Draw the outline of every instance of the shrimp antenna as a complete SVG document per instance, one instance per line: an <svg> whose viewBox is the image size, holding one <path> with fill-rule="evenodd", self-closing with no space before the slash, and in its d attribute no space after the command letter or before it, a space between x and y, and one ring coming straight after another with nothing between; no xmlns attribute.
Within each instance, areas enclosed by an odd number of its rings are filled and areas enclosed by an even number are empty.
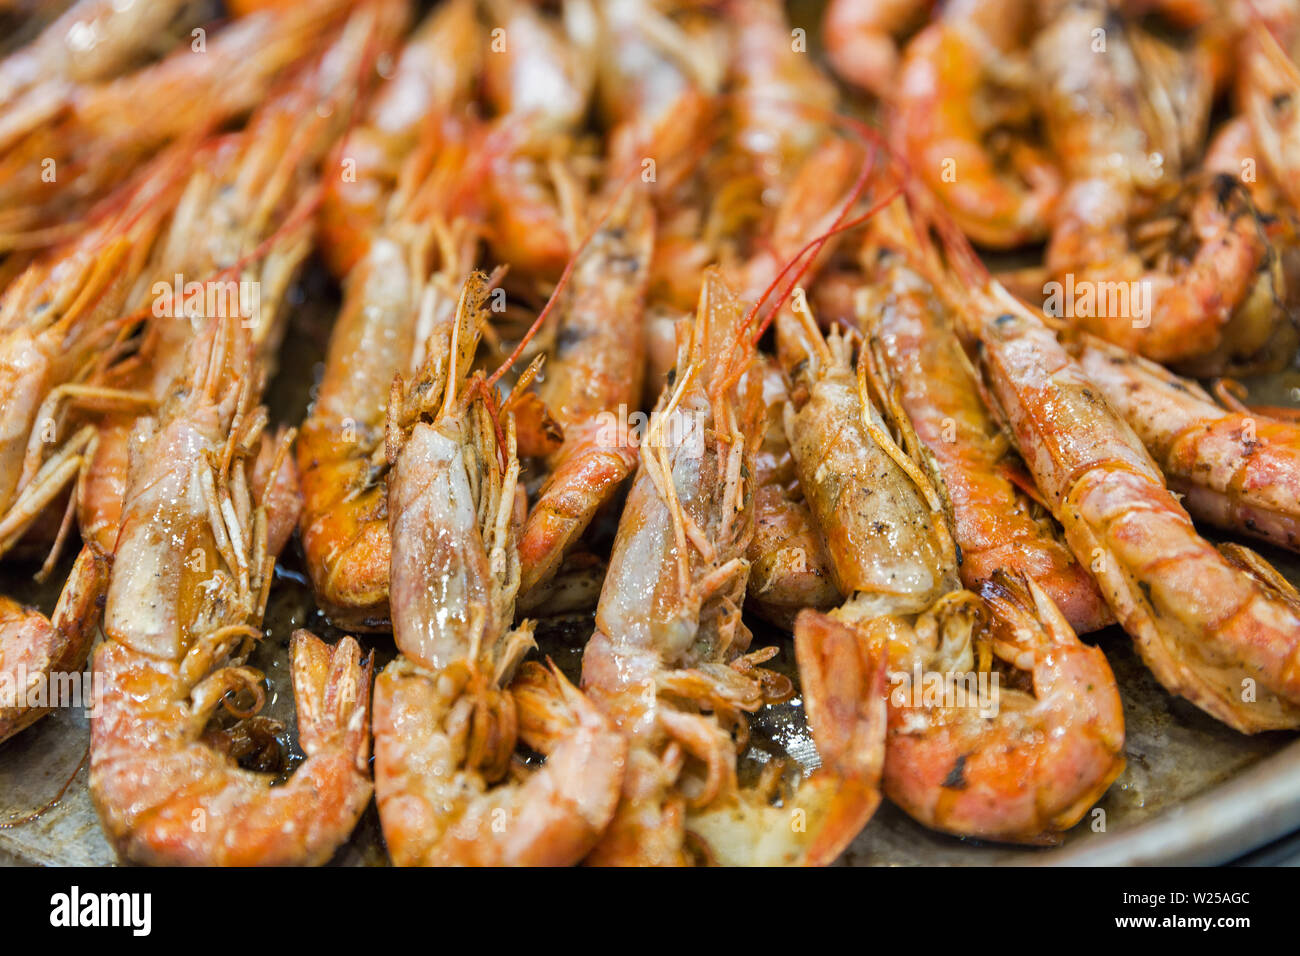
<svg viewBox="0 0 1300 956"><path fill-rule="evenodd" d="M868 152L867 158L839 214L827 231L806 243L783 267L746 315L741 325L742 331L747 330L762 307L772 296L786 274L797 267L797 272L778 299L783 300L811 266L812 262L830 238L857 227L874 215L898 194L897 188L889 195L887 200L876 204L865 213L846 222L845 218L861 197L875 170L875 164L881 152L892 158L878 131L867 123L812 104L767 97L751 97L756 101L811 114L854 135ZM755 342L765 332L774 314L774 310L764 320L755 336Z"/></svg>
<svg viewBox="0 0 1300 956"><path fill-rule="evenodd" d="M792 270L797 270L774 300L779 302L784 300L808 270L830 238L858 227L873 217L895 199L903 189L897 185L863 213L847 221L845 217L861 197L874 171L878 151L884 147L872 141L869 156L850 191L850 195L830 228L807 242L796 254L789 259L750 309L738 327L732 346L733 351L750 329L757 314L764 304L771 300L787 274ZM751 344L756 344L774 319L777 309L772 308L751 337ZM723 380L722 388L731 387L744 369L739 367Z"/></svg>

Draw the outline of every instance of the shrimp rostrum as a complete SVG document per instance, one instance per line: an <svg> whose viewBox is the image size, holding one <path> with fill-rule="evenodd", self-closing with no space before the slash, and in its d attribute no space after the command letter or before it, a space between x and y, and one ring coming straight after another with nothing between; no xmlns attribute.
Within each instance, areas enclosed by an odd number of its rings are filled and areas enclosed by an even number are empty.
<svg viewBox="0 0 1300 956"><path fill-rule="evenodd" d="M376 797L388 850L397 865L564 865L578 862L594 845L616 808L626 745L608 722L558 671L519 663L533 644L531 622L511 627L521 574L513 512L519 473L512 416L498 414L483 378L468 376L484 318L488 279L476 272L464 285L454 321L434 330L423 369L408 383L395 381L388 407L389 523L392 543L390 601L395 641L402 654L378 676L375 692ZM521 738L546 757L543 767L530 773L512 758ZM510 685L517 673L523 684L517 698ZM526 388L537 368L531 367L519 380Z"/></svg>
<svg viewBox="0 0 1300 956"><path fill-rule="evenodd" d="M251 496L249 471L266 425L266 412L254 404L260 378L245 331L235 318L213 321L192 343L185 380L169 396L133 464L105 612L105 640L95 652L94 667L104 686L101 713L91 721L90 791L106 834L123 858L162 865L322 864L350 834L372 793L368 774L370 669L353 638L345 638L331 649L304 630L293 635L291 664L301 746L307 757L286 782L274 787L275 775L241 768L229 751L241 728L220 725L221 706L242 719L252 714L238 702L251 696L255 713L264 698L263 675L244 662L258 639L275 557L267 547L269 518L263 503ZM280 462L287 453L287 439L277 451Z"/></svg>

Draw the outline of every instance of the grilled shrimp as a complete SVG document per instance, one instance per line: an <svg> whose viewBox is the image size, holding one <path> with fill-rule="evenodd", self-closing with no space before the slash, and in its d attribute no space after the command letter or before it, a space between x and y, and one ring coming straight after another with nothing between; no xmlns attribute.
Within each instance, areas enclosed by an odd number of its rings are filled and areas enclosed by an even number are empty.
<svg viewBox="0 0 1300 956"><path fill-rule="evenodd" d="M865 303L868 313L860 316L864 334L878 338L891 384L896 383L899 399L937 472L951 509L954 539L961 553L961 581L974 592L999 569L1028 576L1046 591L1077 633L1096 630L1114 621L1090 574L1075 560L1051 518L1014 483L1010 475L1022 467L980 398L978 378L958 340L950 313L923 277L908 264L899 236L888 236L865 244L862 257L872 284ZM887 212L900 211L898 203Z"/></svg>
<svg viewBox="0 0 1300 956"><path fill-rule="evenodd" d="M1286 202L1268 169L1259 169L1257 165L1258 152L1250 122L1245 116L1237 115L1221 124L1207 145L1202 169L1212 175L1225 175L1239 179L1247 190L1256 208L1268 219L1286 213ZM1245 175L1248 169L1253 175Z"/></svg>
<svg viewBox="0 0 1300 956"><path fill-rule="evenodd" d="M0 106L8 107L22 94L56 96L69 84L104 81L125 72L151 56L163 52L178 34L197 24L197 14L202 6L189 0L164 0L152 3L127 4L110 0L79 0L43 29L39 36L0 62Z"/></svg>
<svg viewBox="0 0 1300 956"><path fill-rule="evenodd" d="M725 778L715 799L701 808L688 810L687 827L712 862L727 866L827 865L833 862L869 821L880 803L880 780L885 758L885 691L886 661L854 629L807 609L796 619L794 644L802 697L821 765L775 807L766 791L777 783L770 774L753 788L740 788L733 778ZM712 742L725 756L734 745L724 737Z"/></svg>
<svg viewBox="0 0 1300 956"><path fill-rule="evenodd" d="M712 98L720 91L725 71L725 37L719 25L709 17L692 15L689 5L665 3L660 0L605 0L598 8L600 31L597 95L602 114L609 128L611 165L616 169L643 169L646 157L654 160L653 192L661 201L672 194L695 169L702 144L708 143L717 112Z"/></svg>
<svg viewBox="0 0 1300 956"><path fill-rule="evenodd" d="M476 17L474 0L453 0L437 7L405 41L392 72L366 108L364 121L348 133L341 151L352 175L327 177L319 217L322 249L333 272L343 279L365 255L372 237L382 223L401 219L404 205L411 201L412 180L428 160L424 153L455 152L462 131L450 123L473 99L474 86L482 74L482 32Z"/></svg>
<svg viewBox="0 0 1300 956"><path fill-rule="evenodd" d="M1200 536L1140 441L1039 317L990 279L981 279L972 258L960 287L954 282L944 292L959 316L962 333L979 343L981 367L989 395L1078 560L1087 563L1118 620L1132 636L1143 659L1166 688L1243 733L1298 726L1300 719L1300 607L1293 590L1258 555L1233 545L1217 550ZM962 254L959 239L949 243Z"/></svg>
<svg viewBox="0 0 1300 956"><path fill-rule="evenodd" d="M1043 590L998 574L976 594L957 589L957 554L943 516L940 493L915 457L918 443L899 404L886 404L887 421L868 393L888 396L861 356L854 375L851 341L834 331L824 341L806 311L796 335L805 359L797 367L795 389L807 398L788 415L787 424L802 486L827 547L844 604L827 614L807 610L796 621L796 639L837 624L851 629L871 652L884 656L891 672L883 787L889 798L925 825L961 835L1017 842L1052 843L1083 815L1122 770L1123 723L1117 688L1101 653L1083 646ZM936 703L924 680L937 677L948 687L995 680L987 653L975 658L981 640L972 631L977 619L992 629L994 653L1015 668L1033 672L1037 698L1013 694L1008 708L991 715L963 700L950 708ZM1055 699L1061 686L1080 689L1080 698Z"/></svg>
<svg viewBox="0 0 1300 956"><path fill-rule="evenodd" d="M612 179L638 171L652 193L656 215L656 238L651 265L651 298L668 318L650 321L652 354L662 354L670 367L677 347L670 323L693 310L704 266L716 259L713 234L700 207L729 204L728 198L713 196L708 158L719 138L721 100L717 97L726 74L730 31L704 7L661 0L607 0L598 7L600 27L597 102L608 133L607 177ZM649 375L644 406L651 407L657 399L661 378ZM656 329L665 333L658 337L662 350L652 348Z"/></svg>
<svg viewBox="0 0 1300 956"><path fill-rule="evenodd" d="M275 557L267 548L269 516L249 492L249 463L259 445L267 414L253 404L261 375L248 339L236 318L212 321L191 344L185 381L170 395L134 461L104 616L105 641L95 650L94 667L106 687L100 714L91 720L90 792L107 836L122 856L142 863L220 865L323 863L349 835L372 795L368 773L370 664L362 664L357 643L348 637L331 649L303 630L294 634L291 659L300 743L307 756L286 783L273 787L273 775L242 770L219 744L224 735L208 728L226 695L250 691L260 705L263 675L243 663L250 646L262 637L261 624ZM281 461L288 452L287 441L277 451Z"/></svg>
<svg viewBox="0 0 1300 956"><path fill-rule="evenodd" d="M815 64L811 57L792 48L791 31L781 4L771 0L731 0L732 15L745 25L736 36L731 60L734 89L731 115L735 128L732 135L740 150L752 159L756 173L768 191L780 190L785 171L798 168L802 161L826 137L826 126L817 113L831 110L836 100L833 83ZM764 196L766 202L776 197Z"/></svg>
<svg viewBox="0 0 1300 956"><path fill-rule="evenodd" d="M521 597L548 581L601 506L608 502L637 464L629 414L639 407L645 363L644 309L654 231L653 213L646 191L628 187L616 200L609 214L579 253L561 304L556 349L538 393L564 434L562 445L547 458L549 474L529 514L518 545L522 566Z"/></svg>
<svg viewBox="0 0 1300 956"><path fill-rule="evenodd" d="M942 522L942 502L916 466L891 436L889 425L869 397L865 363L854 363L854 341L835 330L824 340L806 313L787 319L782 360L792 377L793 402L787 407L785 425L803 493L828 549L835 585L851 604L864 602L877 613L916 614L958 586L956 549Z"/></svg>
<svg viewBox="0 0 1300 956"><path fill-rule="evenodd" d="M1292 334L1289 349L1276 342L1277 332L1287 333L1290 320L1278 303L1284 290L1276 256L1247 193L1227 177L1197 176L1167 201L1156 187L1180 179L1203 138L1212 92L1205 67L1196 56L1164 45L1115 20L1112 11L1100 0L1072 0L1039 37L1036 52L1048 80L1045 111L1052 141L1070 176L1046 255L1047 270L1068 287L1094 296L1062 310L1076 326L1162 362L1194 363L1197 371L1210 372L1285 363L1296 344ZM1105 53L1093 52L1089 39L1099 28L1108 31Z"/></svg>
<svg viewBox="0 0 1300 956"><path fill-rule="evenodd" d="M755 459L755 530L746 555L752 564L745 602L762 617L782 627L790 629L798 612L803 608L828 609L843 601L831 577L829 558L799 485L784 424L785 408L789 400L783 373L776 359L761 357L763 400L766 411L766 429Z"/></svg>
<svg viewBox="0 0 1300 956"><path fill-rule="evenodd" d="M1267 14L1261 17L1259 9L1253 6L1241 51L1242 60L1237 91L1238 107L1249 124L1254 142L1268 172L1294 208L1300 201L1300 185L1296 181L1295 157L1300 134L1300 71L1292 58L1300 45L1300 5L1291 0L1267 5Z"/></svg>
<svg viewBox="0 0 1300 956"><path fill-rule="evenodd" d="M899 40L925 21L934 5L934 0L832 0L825 9L822 30L827 55L836 73L845 80L883 99L890 98L900 62Z"/></svg>
<svg viewBox="0 0 1300 956"><path fill-rule="evenodd" d="M683 864L693 846L706 857L729 862L830 862L863 826L878 802L879 743L884 730L869 691L884 678L852 642L814 636L803 642L800 659L810 667L806 693L826 768L782 796L781 809L772 808L776 778L756 788L740 788L735 775L736 745L728 728L745 728L743 714L789 695L790 687L758 667L770 652L746 653L751 637L739 614L750 566L744 556L753 530L752 485L755 447L761 438L761 387L740 305L715 269L706 273L697 317L684 327L676 371L654 411L642 448L641 462L621 520L596 619L596 630L583 655L583 686L597 705L612 717L630 743L622 794L613 822L587 862L601 864ZM807 823L762 831L772 814Z"/></svg>
<svg viewBox="0 0 1300 956"><path fill-rule="evenodd" d="M335 621L360 630L385 629L388 618L389 545L387 472L383 444L387 402L394 374L412 374L422 365L421 349L431 322L446 323L477 252L471 223L458 216L464 166L472 162L472 131L452 120L477 70L472 61L461 64L467 72L423 69L435 49L473 47L465 34L477 39L472 10L455 2L436 12L409 40L394 73L344 147L358 153L358 182L328 189L321 221L335 265L351 264L345 281L343 306L334 324L322 379L296 448L305 493L300 538L317 599ZM371 154L377 144L386 152Z"/></svg>
<svg viewBox="0 0 1300 956"><path fill-rule="evenodd" d="M488 405L484 382L467 378L485 315L486 277L476 274L465 284L453 321L434 328L426 365L407 386L396 380L388 407L389 519L392 543L391 598L394 638L402 655L381 673L375 685L375 763L377 799L387 847L397 865L476 864L564 865L579 861L595 843L616 806L627 745L595 708L556 671L523 670L520 703L508 685L533 641L530 621L511 629L520 574L513 513L519 469L511 417L500 422ZM533 740L548 759L542 768L521 780L506 780L518 737ZM505 447L498 445L496 428L504 427Z"/></svg>
<svg viewBox="0 0 1300 956"><path fill-rule="evenodd" d="M829 561L797 479L783 420L789 397L779 362L765 360L762 368L763 396L767 412L767 431L756 460L755 533L748 552L753 567L747 600L769 620L788 627L802 607L830 608L842 600L831 574ZM854 174L861 168L861 150L842 139L828 139L807 157L789 184L768 231L766 245L758 249L746 263L747 291L757 298L781 279L782 263L800 258L809 236L825 235L836 221ZM834 239L830 239L803 271L805 283L833 248ZM792 316L784 305L777 326L778 348L787 347L786 323Z"/></svg>
<svg viewBox="0 0 1300 956"><path fill-rule="evenodd" d="M1125 419L1155 459L1171 489L1181 495L1181 502L1194 517L1227 529L1240 531L1292 550L1300 550L1300 429L1294 421L1279 421L1244 407L1225 409L1193 381L1174 374L1160 366L1095 339L1085 339L1072 349L1082 371L1101 391L1114 409Z"/></svg>
<svg viewBox="0 0 1300 956"><path fill-rule="evenodd" d="M151 291L167 290L161 303L157 295L133 356L110 371L107 379L121 390L141 395L152 405L162 401L183 371L186 351L196 317L212 308L239 316L248 325L258 363L268 377L273 371L288 315L284 299L312 245L311 205L318 193L318 165L339 136L356 96L356 81L370 57L390 43L401 21L394 6L361 7L319 56L299 70L254 112L245 130L216 141L201 154L148 270L155 281ZM78 506L82 534L111 550L116 539L127 477L128 449L138 410L98 416L96 453ZM281 520L270 529L272 541L280 546L291 533L297 509L272 509ZM207 280L198 301L177 301L175 277ZM296 470L291 459L279 470L281 492L295 496ZM240 301L245 288L258 290L255 301ZM213 290L230 291L223 303L214 303Z"/></svg>
<svg viewBox="0 0 1300 956"><path fill-rule="evenodd" d="M388 527L389 479L383 440L392 375L419 369L417 344L421 324L447 321L456 304L456 288L473 264L475 239L463 222L452 226L397 223L372 237L365 255L348 276L343 306L333 330L323 379L296 448L305 497L300 529L304 553L317 597L334 621L365 630L386 629L391 547Z"/></svg>
<svg viewBox="0 0 1300 956"><path fill-rule="evenodd" d="M46 244L76 231L75 217L82 213L88 200L96 199L168 142L199 136L256 105L282 70L304 57L337 23L347 7L338 0L314 0L310 4L240 19L214 35L201 52L186 48L153 65L105 83L79 86L68 104L42 110L28 109L7 116L0 134L0 251ZM391 0L374 0L392 16L402 10ZM54 174L39 177L34 169Z"/></svg>
<svg viewBox="0 0 1300 956"><path fill-rule="evenodd" d="M1072 185L1047 254L1048 267L1067 296L1072 288L1092 297L1087 305L1065 303L1071 324L1127 349L1198 374L1264 370L1284 366L1296 349L1296 338L1282 300L1285 288L1279 259L1247 193L1233 178L1218 176L1185 185L1171 207L1160 208L1155 216L1131 221L1120 197L1105 180L1083 181ZM1150 251L1135 244L1146 231L1162 233L1152 266Z"/></svg>
<svg viewBox="0 0 1300 956"><path fill-rule="evenodd" d="M1177 180L1189 170L1206 134L1213 90L1199 48L1184 49L1157 38L1119 16L1113 6L1102 0L1055 0L1044 13L1045 23L1034 39L1032 52L1035 68L1044 79L1037 96L1048 137L1065 174L1073 181L1103 179L1131 203L1133 191L1156 189L1162 181Z"/></svg>
<svg viewBox="0 0 1300 956"><path fill-rule="evenodd" d="M1046 237L1061 190L1060 174L1053 160L1020 130L1035 118L1024 115L1025 91L1032 82L1022 48L1030 27L1031 7L1022 0L961 0L947 4L942 16L919 32L907 46L896 84L894 111L895 143L915 174L933 190L966 234L982 245L1005 249ZM1008 98L1004 88L1017 94Z"/></svg>
<svg viewBox="0 0 1300 956"><path fill-rule="evenodd" d="M501 145L491 153L487 197L489 243L498 259L526 275L554 280L569 260L580 227L567 200L576 174L562 158L569 154L588 106L595 79L596 20L589 0L564 0L559 22L523 0L489 0L486 7L493 26L484 79L486 96L499 115L496 133Z"/></svg>
<svg viewBox="0 0 1300 956"><path fill-rule="evenodd" d="M878 619L869 626L873 636L891 648L890 725L883 784L889 798L926 826L958 835L1003 841L1052 845L1096 803L1124 768L1124 720L1118 689L1103 652L1080 642L1051 599L1033 580L996 573L977 590L952 592L929 609L907 630L895 619ZM1001 687L999 672L975 672L976 655L990 655L1013 672L1022 671L1032 680L1032 691ZM918 673L943 677L943 694L907 681ZM939 705L917 707L917 699L933 693Z"/></svg>
<svg viewBox="0 0 1300 956"><path fill-rule="evenodd" d="M112 352L119 314L134 298L163 222L179 195L183 172L189 169L190 152L179 148L166 152L104 204L102 212L84 235L45 252L11 283L0 306L0 401L6 413L0 427L0 555L13 546L39 515L86 467L94 453L95 429L89 425L73 429L68 412L72 405L141 409L142 397L111 388L103 382L103 358Z"/></svg>
<svg viewBox="0 0 1300 956"><path fill-rule="evenodd" d="M55 675L84 668L100 619L99 600L106 586L110 559L90 546L85 546L73 567L52 617L47 619L37 610L25 607L0 595L0 687L9 697L0 701L0 743L22 730L49 712L47 706L28 706L28 688L40 682L50 685Z"/></svg>

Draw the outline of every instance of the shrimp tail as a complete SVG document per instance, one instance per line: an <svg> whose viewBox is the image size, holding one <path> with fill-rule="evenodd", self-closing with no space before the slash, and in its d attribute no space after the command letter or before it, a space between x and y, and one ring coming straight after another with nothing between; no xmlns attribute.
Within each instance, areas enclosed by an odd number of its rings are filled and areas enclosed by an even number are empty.
<svg viewBox="0 0 1300 956"><path fill-rule="evenodd" d="M862 636L854 628L823 613L806 610L795 621L795 652L808 719L824 770L836 779L821 805L822 817L806 851L807 865L826 865L834 861L871 819L880 801L880 783L885 753L886 710L886 658L871 652Z"/></svg>
<svg viewBox="0 0 1300 956"><path fill-rule="evenodd" d="M332 748L351 759L357 773L367 775L370 745L370 699L373 674L373 655L362 662L360 646L353 637L344 637L333 649L304 629L293 633L291 648L292 672L300 746L309 757Z"/></svg>
<svg viewBox="0 0 1300 956"><path fill-rule="evenodd" d="M548 792L545 798L527 801L535 810L528 821L539 831L552 830L567 835L572 849L559 855L580 859L593 847L613 817L619 801L621 776L608 776L607 768L622 765L627 756L628 742L582 692L577 689L553 663L547 668L535 662L526 662L511 686L519 718L519 736L523 741L546 756L548 772L539 782ZM592 779L608 779L611 785L594 789L586 784ZM555 854L558 843L538 840L548 844L548 854ZM578 819L586 824L586 830L573 826Z"/></svg>
<svg viewBox="0 0 1300 956"><path fill-rule="evenodd" d="M0 743L13 736L49 712L49 707L26 706L26 694L32 678L42 678L48 682L56 673L78 670L85 666L102 611L102 598L106 590L111 559L90 545L85 545L74 565L52 616L49 620L35 610L24 608L8 598L0 597L0 688L10 688L11 700L0 699Z"/></svg>

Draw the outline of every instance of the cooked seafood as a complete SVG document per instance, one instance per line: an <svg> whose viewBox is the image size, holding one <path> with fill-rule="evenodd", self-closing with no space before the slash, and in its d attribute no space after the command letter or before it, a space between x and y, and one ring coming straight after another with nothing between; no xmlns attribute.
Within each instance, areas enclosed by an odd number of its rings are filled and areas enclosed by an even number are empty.
<svg viewBox="0 0 1300 956"><path fill-rule="evenodd" d="M1033 87L1026 43L1032 30L1033 5L1020 0L958 0L946 4L942 16L921 30L907 46L895 85L892 136L915 174L937 195L967 235L982 245L1003 249L1042 239L1049 233L1062 186L1058 161L1027 134L1036 110L1027 92Z"/></svg>
<svg viewBox="0 0 1300 956"><path fill-rule="evenodd" d="M533 641L531 621L511 627L522 570L512 515L519 469L509 411L502 423L490 405L482 378L468 378L485 313L487 278L477 273L466 282L453 317L433 329L426 365L408 385L396 380L388 408L389 518L392 547L391 598L394 639L402 655L379 675L375 690L375 792L388 849L397 865L476 864L559 865L576 863L591 850L615 810L627 744L605 719L560 673L522 672L526 691L518 702L509 684ZM518 738L523 737L548 757L543 768L521 780L506 779Z"/></svg>
<svg viewBox="0 0 1300 956"><path fill-rule="evenodd" d="M112 349L122 311L130 303L167 213L178 199L184 173L189 167L189 152L179 148L165 154L107 201L105 211L80 238L54 247L30 264L5 290L0 309L0 397L5 411L0 441L0 555L11 548L93 457L94 427L81 427L68 435L67 408L70 403L147 406L147 397L112 389L101 382L103 357Z"/></svg>
<svg viewBox="0 0 1300 956"><path fill-rule="evenodd" d="M518 544L523 567L520 589L523 596L555 575L564 556L601 507L608 502L637 464L631 415L639 407L645 363L644 311L654 233L653 211L645 191L626 187L578 254L559 311L556 345L538 394L563 434L562 445L547 457L548 477L531 509Z"/></svg>
<svg viewBox="0 0 1300 956"><path fill-rule="evenodd" d="M806 608L827 610L839 604L842 598L831 575L829 554L818 533L797 476L784 423L789 394L781 367L774 357L763 357L761 366L766 424L763 440L755 456L755 532L746 554L752 566L745 601L761 616L779 626L790 629L798 612Z"/></svg>
<svg viewBox="0 0 1300 956"><path fill-rule="evenodd" d="M49 619L33 609L24 607L4 596L0 596L0 686L5 696L0 702L0 741L6 740L49 712L48 689L50 680L59 673L77 671L84 667L99 624L99 600L107 583L109 559L88 544L80 554L70 573L57 606ZM44 685L46 704L28 703L29 692Z"/></svg>
<svg viewBox="0 0 1300 956"><path fill-rule="evenodd" d="M1178 376L1163 367L1099 341L1084 339L1074 351L1081 369L1132 428L1159 465L1171 489L1180 494L1182 503L1195 518L1294 550L1300 550L1300 423L1272 419L1265 410L1255 411L1241 405L1225 408L1193 381Z"/></svg>
<svg viewBox="0 0 1300 956"><path fill-rule="evenodd" d="M392 376L418 371L428 324L447 321L477 254L473 211L462 209L461 193L467 174L464 167L475 162L475 132L455 118L478 72L473 57L458 58L446 69L425 69L438 50L475 50L480 39L470 4L455 1L432 15L405 44L392 75L368 108L365 121L348 135L342 153L356 161L356 179L327 186L321 212L321 231L330 265L345 273L344 301L333 328L323 376L296 446L303 486L302 547L317 597L337 624L364 631L387 626L389 558L387 473L383 440Z"/></svg>
<svg viewBox="0 0 1300 956"><path fill-rule="evenodd" d="M494 25L485 75L487 98L498 113L499 147L492 152L486 190L489 240L496 258L525 274L553 279L561 273L582 232L572 200L577 176L568 160L595 83L597 23L589 0L564 0L560 18L552 17L524 0L488 0L485 6Z"/></svg>
<svg viewBox="0 0 1300 956"><path fill-rule="evenodd" d="M159 62L101 83L81 84L66 97L31 96L6 114L0 133L0 251L40 247L77 232L77 221L88 201L99 197L167 143L200 137L258 104L284 69L317 51L349 6L336 0L314 2L239 19L204 43L201 54L188 45ZM400 13L401 7L388 1L388 11ZM370 0L381 7L386 0Z"/></svg>
<svg viewBox="0 0 1300 956"><path fill-rule="evenodd" d="M801 481L845 602L827 615L805 610L795 622L796 643L803 628L841 621L889 665L891 682L883 782L888 797L925 825L960 835L1029 843L1053 843L1089 810L1123 768L1123 720L1117 687L1102 653L1081 644L1049 596L1029 579L1016 579L998 570L975 594L957 588L957 552L944 517L939 493L915 458L917 442L897 404L883 404L888 420L868 395L873 372L866 357L854 358L852 341L834 332L825 341L805 312L801 326L788 334L801 356L795 386L806 398L787 413L787 427ZM1004 698L991 659L1033 674L1033 695L1009 689ZM921 692L927 675L946 685L942 696ZM984 696L959 696L950 689L982 687ZM1070 702L1062 707L1058 693L1063 686ZM878 381L874 393L888 398Z"/></svg>
<svg viewBox="0 0 1300 956"><path fill-rule="evenodd" d="M968 263L962 279L945 286L967 337L979 343L981 364L990 396L1077 558L1088 565L1119 622L1134 638L1143 658L1162 684L1243 733L1296 726L1300 647L1300 603L1294 589L1258 555L1234 544L1217 549L1201 538L1144 447L1038 315Z"/></svg>
<svg viewBox="0 0 1300 956"><path fill-rule="evenodd" d="M902 683L891 692L890 730L886 752L885 793L915 818L936 829L964 836L1051 845L1093 807L1124 768L1124 721L1116 682L1102 652L1079 641L1050 598L1031 580L996 574L975 593L960 591L947 594L915 621L911 635L901 632L897 619L876 619L870 627L884 631L895 673L945 674L944 702L954 700L959 706L916 706L917 685ZM1002 686L981 661L977 672L972 656L992 656L1012 672L1023 671L1032 679L1032 692ZM978 674L993 691L980 696Z"/></svg>
<svg viewBox="0 0 1300 956"><path fill-rule="evenodd" d="M166 402L132 472L104 614L105 641L95 651L94 668L106 688L91 730L90 791L106 833L123 857L147 863L176 865L323 864L352 831L373 790L367 771L371 669L350 637L330 648L304 630L293 635L292 664L300 743L307 757L285 785L271 787L274 775L242 769L224 749L241 726L215 733L208 724L229 695L252 692L252 712L227 703L234 713L250 717L264 700L263 675L244 664L249 648L263 636L260 626L276 556L268 544L272 517L250 491L249 467L266 427L266 412L253 404L262 377L246 332L235 317L208 323L189 349L185 381ZM287 441L276 452L281 463L288 453Z"/></svg>
<svg viewBox="0 0 1300 956"><path fill-rule="evenodd" d="M874 233L861 255L871 281L864 286L866 313L861 316L864 334L879 338L889 385L896 386L900 403L934 466L952 514L953 536L961 555L960 573L963 584L975 592L999 570L1030 577L1049 595L1077 633L1087 633L1114 621L1089 572L1074 559L1050 516L1016 485L1023 468L981 400L978 378L958 340L952 317L925 278L908 263L906 233L888 231L885 220L904 213L899 199L873 225Z"/></svg>
<svg viewBox="0 0 1300 956"><path fill-rule="evenodd" d="M782 794L780 775L770 773L754 787L741 786L735 769L737 754L728 726L744 727L744 715L790 692L756 666L770 655L761 651L747 654L751 637L740 616L750 566L744 556L753 529L752 476L755 447L761 436L761 388L741 305L717 271L706 274L698 311L679 347L677 374L658 402L643 442L641 464L622 517L596 619L596 629L583 656L583 686L629 739L627 769L618 810L589 861L601 864L678 864L686 861L693 844L706 858L725 863L830 863L865 824L878 804L883 728L883 669L852 634L813 625L796 641L799 660L810 676L803 689L823 767Z"/></svg>
<svg viewBox="0 0 1300 956"><path fill-rule="evenodd" d="M286 296L312 244L311 210L319 197L319 164L335 142L356 94L356 78L376 49L389 43L399 23L390 4L361 9L332 39L325 51L293 76L255 111L245 131L214 141L196 157L175 208L145 273L153 300L133 354L102 373L118 393L136 397L135 408L96 416L95 452L77 502L81 534L111 552L117 537L126 484L130 442L142 440L136 425L140 409L160 406L182 374L195 323L234 314L247 326L258 362L266 379L273 373L287 322ZM277 551L292 531L292 526L271 528ZM296 492L297 480L291 458L280 471Z"/></svg>
<svg viewBox="0 0 1300 956"><path fill-rule="evenodd" d="M1300 729L1300 590L1239 537L1300 552L1299 410L1283 407L1300 341L1300 195L1294 153L1300 92L1298 0L829 0L820 32L779 0L306 0L0 3L0 144L0 757L75 728L51 693L93 660L89 794L110 845L124 861L158 864L321 864L376 837L355 826L374 800L387 858L399 865L828 864L907 818L942 835L1050 847L1127 786L1125 716L1160 709L1193 740L1210 719L1159 699L1166 689L1240 733ZM1116 632L1086 645L1079 633L1124 627L1156 680L1111 673ZM285 743L286 694L276 674L292 677L299 749ZM294 617L292 637L265 611L273 595ZM57 604L19 577L63 584ZM872 823L883 797L904 812Z"/></svg>
<svg viewBox="0 0 1300 956"><path fill-rule="evenodd" d="M839 76L881 98L887 98L893 94L893 83L900 64L899 40L911 30L922 24L934 5L934 0L831 0L825 11L823 25L827 55Z"/></svg>

